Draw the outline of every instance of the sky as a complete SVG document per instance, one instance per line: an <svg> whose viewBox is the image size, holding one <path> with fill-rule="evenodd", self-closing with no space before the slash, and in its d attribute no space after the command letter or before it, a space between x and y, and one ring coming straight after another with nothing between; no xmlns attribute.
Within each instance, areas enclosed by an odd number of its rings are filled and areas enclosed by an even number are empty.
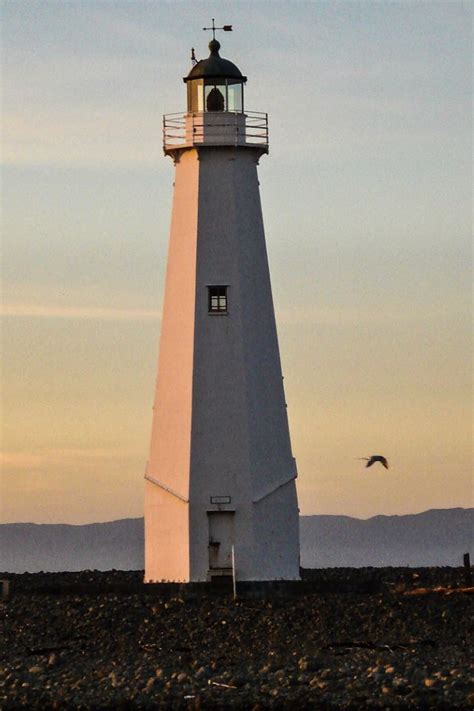
<svg viewBox="0 0 474 711"><path fill-rule="evenodd" d="M161 153L161 114L186 110L184 77L190 69L191 46L200 58L207 56L208 33L201 31L215 16L217 24L234 24L234 33L221 34L221 55L235 62L247 77L246 108L269 113L270 153L259 162L261 193L293 449L298 465L298 491L301 514L342 514L360 517L472 505L471 258L471 110L472 5L460 2L253 2L71 1L38 3L4 0L2 7L2 372L2 460L0 513L3 522L83 523L139 516L143 514L143 476L148 453L173 183L173 163ZM378 453L389 458L389 471L356 459Z"/></svg>

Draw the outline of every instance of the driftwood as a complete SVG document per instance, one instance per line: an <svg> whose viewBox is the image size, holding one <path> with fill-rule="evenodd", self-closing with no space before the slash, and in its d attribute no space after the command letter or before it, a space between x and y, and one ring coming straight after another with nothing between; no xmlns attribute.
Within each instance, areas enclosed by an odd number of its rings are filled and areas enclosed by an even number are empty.
<svg viewBox="0 0 474 711"><path fill-rule="evenodd" d="M163 646L153 643L147 643L143 644L139 644L139 648L146 652L160 652L164 651L168 653L188 653L193 652L191 648L187 646L182 646L166 648L166 650Z"/></svg>
<svg viewBox="0 0 474 711"><path fill-rule="evenodd" d="M402 649L408 649L417 646L437 647L437 642L433 640L412 640L410 641L393 644L386 644L367 641L352 641L334 642L323 646L323 649L340 648L348 650L356 648L363 649L387 650Z"/></svg>
<svg viewBox="0 0 474 711"><path fill-rule="evenodd" d="M233 689L237 689L237 687L235 686L219 682L215 682L215 681L209 679L208 681L208 685L213 686L219 687L220 688Z"/></svg>
<svg viewBox="0 0 474 711"><path fill-rule="evenodd" d="M419 596L433 594L447 595L460 594L474 594L474 587L468 587L452 588L446 587L439 586L432 588L415 588L411 590L407 590L402 592L403 595L408 596Z"/></svg>
<svg viewBox="0 0 474 711"><path fill-rule="evenodd" d="M38 655L42 655L71 649L71 647L62 645L63 646L49 646L38 648L27 648L25 651L27 656Z"/></svg>

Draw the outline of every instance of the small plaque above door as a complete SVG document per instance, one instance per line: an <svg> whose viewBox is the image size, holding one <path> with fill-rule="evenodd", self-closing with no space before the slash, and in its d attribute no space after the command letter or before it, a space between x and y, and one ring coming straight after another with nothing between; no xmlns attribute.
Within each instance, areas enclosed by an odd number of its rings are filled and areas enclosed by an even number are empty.
<svg viewBox="0 0 474 711"><path fill-rule="evenodd" d="M211 496L210 499L210 503L213 504L230 504L231 502L231 497L229 496Z"/></svg>

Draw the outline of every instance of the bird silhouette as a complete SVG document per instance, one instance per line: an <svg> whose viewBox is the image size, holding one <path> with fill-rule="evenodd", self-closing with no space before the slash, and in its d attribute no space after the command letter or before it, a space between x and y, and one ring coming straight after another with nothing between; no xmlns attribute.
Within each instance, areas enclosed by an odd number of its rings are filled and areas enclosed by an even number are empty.
<svg viewBox="0 0 474 711"><path fill-rule="evenodd" d="M372 466L374 463L379 462L387 469L389 468L388 462L386 458L384 456L380 455L373 455L369 458L359 458L357 459L362 459L367 461L366 468Z"/></svg>

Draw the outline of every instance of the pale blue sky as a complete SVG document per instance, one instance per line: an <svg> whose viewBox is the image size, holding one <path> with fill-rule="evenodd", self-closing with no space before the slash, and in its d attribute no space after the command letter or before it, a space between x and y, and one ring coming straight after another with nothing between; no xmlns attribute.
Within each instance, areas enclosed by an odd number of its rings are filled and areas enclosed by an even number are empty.
<svg viewBox="0 0 474 711"><path fill-rule="evenodd" d="M298 462L301 512L366 516L471 504L471 381L470 376L472 5L458 2L4 2L2 8L3 181L4 449L2 512L5 520L86 522L142 514L142 478L148 447L173 178L172 164L161 152L161 114L185 109L184 75L190 70L190 48L205 57L208 38L201 28L211 20L234 24L234 33L221 34L222 52L248 76L246 103L248 109L270 112L270 155L260 160L261 189L294 452ZM385 453L393 464L388 473L364 471L354 457Z"/></svg>

